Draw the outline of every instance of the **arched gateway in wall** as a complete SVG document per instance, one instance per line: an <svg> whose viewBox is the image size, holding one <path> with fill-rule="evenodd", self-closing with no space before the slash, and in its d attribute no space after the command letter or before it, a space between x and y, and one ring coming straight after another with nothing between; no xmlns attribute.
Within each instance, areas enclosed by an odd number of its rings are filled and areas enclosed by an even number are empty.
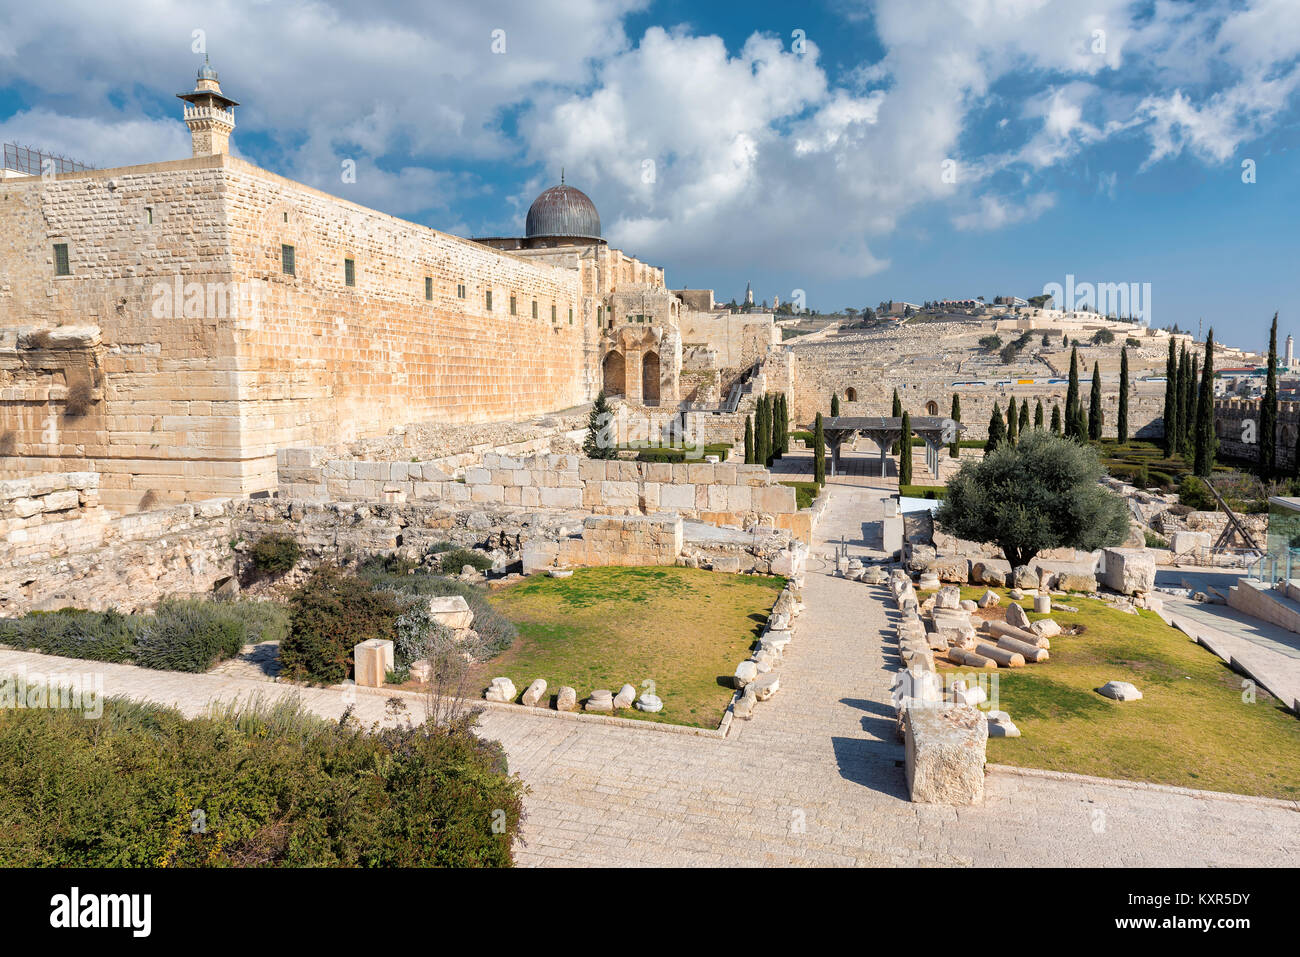
<svg viewBox="0 0 1300 957"><path fill-rule="evenodd" d="M624 395L626 390L626 371L624 355L620 352L611 351L606 356L603 362L603 390L607 396Z"/></svg>

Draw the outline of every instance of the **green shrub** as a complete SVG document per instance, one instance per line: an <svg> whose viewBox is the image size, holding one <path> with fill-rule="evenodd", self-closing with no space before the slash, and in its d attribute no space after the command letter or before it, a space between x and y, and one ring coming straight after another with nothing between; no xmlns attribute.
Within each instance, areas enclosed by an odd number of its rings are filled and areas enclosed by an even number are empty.
<svg viewBox="0 0 1300 957"><path fill-rule="evenodd" d="M899 494L904 497L938 500L945 498L947 491L946 487L940 486L899 485Z"/></svg>
<svg viewBox="0 0 1300 957"><path fill-rule="evenodd" d="M464 565L469 565L481 572L490 569L492 565L492 559L484 552L474 549L454 548L440 553L440 568L447 573L459 573Z"/></svg>
<svg viewBox="0 0 1300 957"><path fill-rule="evenodd" d="M295 539L282 533L268 533L261 538L250 548L250 555L255 568L264 573L273 574L286 572L295 567L301 556L301 547Z"/></svg>
<svg viewBox="0 0 1300 957"><path fill-rule="evenodd" d="M367 579L345 573L335 565L321 565L290 597L290 631L281 643L280 660L285 674L291 678L329 684L339 683L348 678L352 669L351 649L358 643L375 638L391 640L394 636L396 619L403 609L394 592L376 589Z"/></svg>
<svg viewBox="0 0 1300 957"><path fill-rule="evenodd" d="M408 598L458 595L463 596L474 615L473 628L480 636L484 661L508 649L518 636L518 629L488 601L484 588L449 578L430 574L394 575L372 570L362 573L374 587L393 591Z"/></svg>
<svg viewBox="0 0 1300 957"><path fill-rule="evenodd" d="M227 611L218 603L191 599L162 601L141 627L137 637L134 658L136 664L150 668L198 673L206 671L219 661L233 657L242 650L246 629L242 620Z"/></svg>
<svg viewBox="0 0 1300 957"><path fill-rule="evenodd" d="M106 699L102 718L93 722L70 709L5 709L0 712L0 820L5 821L5 839L0 842L0 866L8 867L509 866L522 810L521 784L508 776L502 748L471 733L472 717L446 726L404 726L372 734L305 714L289 703L187 719L174 710L115 699ZM197 833L191 828L196 809L207 826Z"/></svg>
<svg viewBox="0 0 1300 957"><path fill-rule="evenodd" d="M1178 486L1179 503L1196 511L1211 511L1217 509L1217 503L1212 494L1205 486L1200 478L1192 475L1185 475Z"/></svg>
<svg viewBox="0 0 1300 957"><path fill-rule="evenodd" d="M1145 544L1147 548L1155 548L1164 549L1169 548L1169 543L1165 538L1150 530L1144 530Z"/></svg>
<svg viewBox="0 0 1300 957"><path fill-rule="evenodd" d="M18 619L0 619L0 642L24 650L35 650L47 654L109 662L129 662L134 655L136 637L141 625L141 616L124 615L112 610L100 612L66 608L52 612L33 612Z"/></svg>
<svg viewBox="0 0 1300 957"><path fill-rule="evenodd" d="M794 488L796 492L796 498L797 508L801 510L812 506L813 502L820 491L820 486L815 482L807 482L787 481L779 484Z"/></svg>

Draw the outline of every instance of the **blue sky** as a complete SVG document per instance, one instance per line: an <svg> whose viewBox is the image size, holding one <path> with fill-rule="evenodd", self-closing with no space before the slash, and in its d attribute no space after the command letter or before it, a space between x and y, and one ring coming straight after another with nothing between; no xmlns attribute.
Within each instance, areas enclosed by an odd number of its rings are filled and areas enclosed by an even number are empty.
<svg viewBox="0 0 1300 957"><path fill-rule="evenodd" d="M240 107L233 149L253 162L353 200L463 235L516 234L530 199L560 174L593 196L610 241L665 268L671 286L712 286L725 301L752 281L760 300L804 290L809 306L824 310L902 299L1034 294L1072 273L1078 282L1150 282L1154 324L1213 325L1222 341L1258 348L1275 309L1283 332L1300 333L1292 295L1300 188L1300 2L1277 0L1133 3L1122 0L897 0L789 5L586 0L425 4L378 0L363 7L339 2L153 2L131 11L83 0L42 7L0 1L0 138L52 149L106 167L188 155L176 92L189 87L204 48ZM358 181L344 184L338 171L351 158ZM1255 183L1241 181L1246 161L1254 165Z"/></svg>

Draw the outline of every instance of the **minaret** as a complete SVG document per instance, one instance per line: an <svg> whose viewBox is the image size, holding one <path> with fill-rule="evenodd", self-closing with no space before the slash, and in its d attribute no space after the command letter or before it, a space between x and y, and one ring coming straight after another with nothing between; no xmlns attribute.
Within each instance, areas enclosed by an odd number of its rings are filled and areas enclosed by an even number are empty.
<svg viewBox="0 0 1300 957"><path fill-rule="evenodd" d="M751 284L747 282L747 285L745 295L745 304L751 306L754 304L752 288Z"/></svg>
<svg viewBox="0 0 1300 957"><path fill-rule="evenodd" d="M217 73L210 65L205 55L205 63L197 72L196 86L193 92L177 94L178 98L185 100L184 119L191 132L193 157L228 153L228 141L235 124L233 109L238 103L222 94Z"/></svg>
<svg viewBox="0 0 1300 957"><path fill-rule="evenodd" d="M1285 345L1285 369L1289 372L1293 371L1294 355L1293 349L1294 343L1292 335L1288 334Z"/></svg>

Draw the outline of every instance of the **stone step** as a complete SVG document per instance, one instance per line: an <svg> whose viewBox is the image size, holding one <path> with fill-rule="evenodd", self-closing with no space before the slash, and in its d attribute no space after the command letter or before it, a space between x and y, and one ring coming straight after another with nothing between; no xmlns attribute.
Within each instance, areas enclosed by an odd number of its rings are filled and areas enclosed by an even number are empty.
<svg viewBox="0 0 1300 957"><path fill-rule="evenodd" d="M1288 596L1284 591L1272 588L1262 581L1244 578L1229 589L1228 598L1229 606L1261 620L1300 635L1300 600Z"/></svg>

